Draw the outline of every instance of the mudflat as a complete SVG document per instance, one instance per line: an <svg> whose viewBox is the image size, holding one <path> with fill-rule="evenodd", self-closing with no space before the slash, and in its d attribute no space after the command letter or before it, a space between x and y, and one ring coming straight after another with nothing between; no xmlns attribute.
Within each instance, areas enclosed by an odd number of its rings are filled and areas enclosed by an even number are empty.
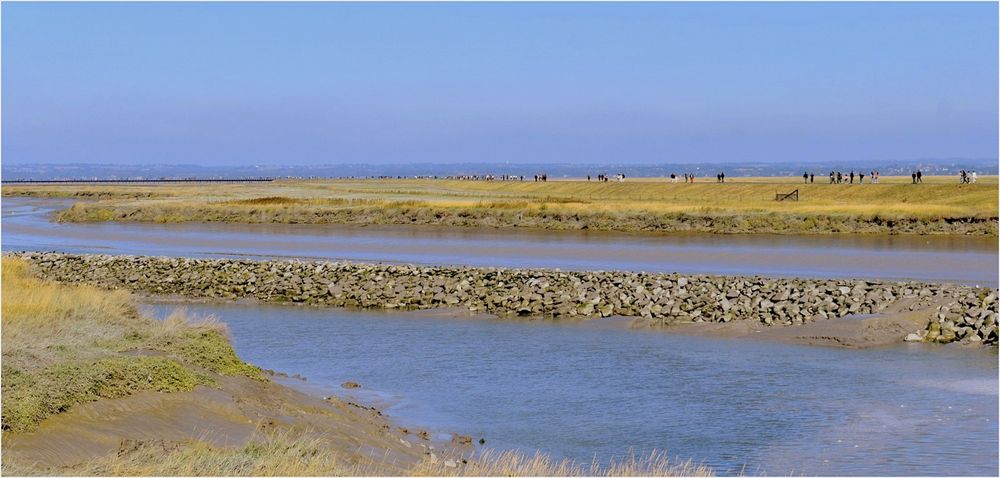
<svg viewBox="0 0 1000 478"><path fill-rule="evenodd" d="M43 421L37 430L16 434L6 434L4 438L4 460L24 466L43 466L45 470L74 469L111 455L123 456L145 447L177 448L199 442L215 447L243 447L270 434L280 433L298 440L321 439L326 447L336 451L346 465L368 463L375 457L387 473L398 473L422 461L426 447L402 445L401 439L420 440L399 432L377 411L333 397L325 400L270 381L263 382L242 377L223 377L219 387L200 386L189 392L165 393L146 391L122 398L101 400L84 404Z"/></svg>
<svg viewBox="0 0 1000 478"><path fill-rule="evenodd" d="M898 344L904 341L908 335L926 328L928 323L934 319L936 308L930 305L916 310L908 310L904 307L898 305L882 313L857 316L849 316L820 321L813 321L793 327L771 327L756 321L742 321L727 323L692 323L672 324L666 327L666 332L686 335L738 339L773 341L796 344L842 348L867 348Z"/></svg>

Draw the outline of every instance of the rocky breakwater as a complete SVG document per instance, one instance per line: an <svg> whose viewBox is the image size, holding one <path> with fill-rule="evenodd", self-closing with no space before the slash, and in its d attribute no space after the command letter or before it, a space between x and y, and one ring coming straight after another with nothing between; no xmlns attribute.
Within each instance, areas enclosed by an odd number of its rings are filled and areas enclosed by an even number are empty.
<svg viewBox="0 0 1000 478"><path fill-rule="evenodd" d="M927 329L905 337L909 341L931 341L945 343L959 341L970 343L979 343L996 344L998 339L998 291L988 290L970 291L947 303L938 307L935 317L928 325Z"/></svg>
<svg viewBox="0 0 1000 478"><path fill-rule="evenodd" d="M33 264L42 276L59 281L92 283L107 288L121 288L150 293L180 295L195 298L239 299L251 298L266 302L291 303L341 307L419 309L457 307L504 316L536 316L558 318L589 318L616 315L643 318L655 325L689 322L725 322L751 319L770 325L789 325L856 314L874 314L907 300L911 309L941 301L960 302L982 290L964 286L893 282L663 274L624 272L576 272L552 270L395 265L342 262L279 260L202 259L135 256L81 255L54 253L16 253ZM984 342L996 341L995 319L991 329L985 325L981 337Z"/></svg>

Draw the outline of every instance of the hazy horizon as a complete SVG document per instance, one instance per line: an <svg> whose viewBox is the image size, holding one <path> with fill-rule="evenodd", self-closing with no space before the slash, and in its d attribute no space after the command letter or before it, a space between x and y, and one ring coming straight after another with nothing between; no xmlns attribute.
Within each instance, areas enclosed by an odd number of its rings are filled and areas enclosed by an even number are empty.
<svg viewBox="0 0 1000 478"><path fill-rule="evenodd" d="M998 141L997 3L740 3L543 4L155 3L115 4L3 4L3 157L6 164L191 164L211 166L454 163L534 164L811 163L906 161L916 158L995 158Z"/></svg>

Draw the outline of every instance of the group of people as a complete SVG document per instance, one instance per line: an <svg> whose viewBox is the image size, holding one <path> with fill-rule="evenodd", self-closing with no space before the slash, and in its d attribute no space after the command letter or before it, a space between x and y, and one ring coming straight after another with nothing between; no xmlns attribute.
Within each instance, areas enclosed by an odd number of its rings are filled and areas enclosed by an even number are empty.
<svg viewBox="0 0 1000 478"><path fill-rule="evenodd" d="M695 175L690 173L684 173L683 178L685 183L695 183ZM679 176L675 173L671 173L670 177L671 183L676 183L681 176ZM717 182L724 182L725 174L720 172L717 176Z"/></svg>
<svg viewBox="0 0 1000 478"><path fill-rule="evenodd" d="M973 171L969 172L961 169L960 174L960 183L967 184L971 183L973 184L977 182L977 172Z"/></svg>
<svg viewBox="0 0 1000 478"><path fill-rule="evenodd" d="M525 175L496 175L488 174L483 175L423 176L412 176L418 179L440 179L482 181L525 181ZM851 171L847 173L832 170L829 174L829 184L854 184L856 178L859 185L863 184L867 173ZM978 178L976 171L960 170L960 183L965 184L976 183ZM671 183L677 183L681 177L685 183L695 183L695 175L691 173L685 173L681 175L672 172L669 177ZM597 182L608 182L613 179L617 182L625 182L625 173L619 173L611 177L604 172L596 176ZM880 172L872 169L867 175L871 184L879 184ZM911 179L913 184L922 183L923 174L921 170L911 172ZM804 172L802 176L804 183L810 184L815 182L815 174L810 172ZM534 175L534 182L547 182L547 174L543 173ZM724 172L720 172L716 176L717 183L725 183L726 176ZM373 179L392 179L394 176L369 176ZM587 181L591 181L595 178L587 174ZM404 176L395 176L396 179L404 179Z"/></svg>
<svg viewBox="0 0 1000 478"><path fill-rule="evenodd" d="M442 179L454 180L477 181L524 181L524 176L512 175L496 175L489 174L485 175L462 175L446 176ZM434 175L433 179L438 179L438 177ZM429 178L428 176L423 178Z"/></svg>
<svg viewBox="0 0 1000 478"><path fill-rule="evenodd" d="M862 170L856 173L852 169L849 173L845 173L838 171L831 171L829 174L829 180L830 184L854 184L856 177L859 184L863 184L866 175ZM873 170L868 173L869 181L872 184L879 184L880 173L876 170ZM802 175L805 183L814 183L814 174L806 172Z"/></svg>
<svg viewBox="0 0 1000 478"><path fill-rule="evenodd" d="M602 173L597 175L596 178L598 182L608 182L610 177L606 174ZM617 182L624 182L625 178L625 174L621 173L617 173L614 177ZM592 176L588 175L586 180L590 181L592 180Z"/></svg>

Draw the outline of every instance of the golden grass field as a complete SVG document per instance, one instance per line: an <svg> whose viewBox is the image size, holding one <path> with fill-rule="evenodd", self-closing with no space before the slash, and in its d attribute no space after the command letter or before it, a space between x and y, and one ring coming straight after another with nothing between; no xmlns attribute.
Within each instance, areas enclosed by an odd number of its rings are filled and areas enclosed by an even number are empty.
<svg viewBox="0 0 1000 478"><path fill-rule="evenodd" d="M99 199L61 216L64 221L88 221L350 223L375 223L503 226L512 224L511 215L547 216L545 220L529 221L522 226L561 229L670 230L670 225L636 225L618 219L621 215L718 219L738 218L746 232L834 232L824 225L769 231L775 228L775 218L787 217L789 223L817 217L833 223L837 218L941 221L945 219L988 221L986 229L995 231L998 197L997 177L981 177L977 184L961 184L953 177L925 177L923 184L912 185L909 177L883 177L880 184L825 184L819 177L816 184L802 184L802 178L733 178L721 185L712 179L688 184L656 178L631 179L622 183L579 180L530 181L520 182L436 180L293 180L246 184L92 185L9 185L3 187L3 194ZM798 189L800 201L774 201L775 195ZM565 218L600 218L584 227ZM948 233L947 225L936 225L930 233ZM762 226L755 225L755 218L769 216ZM721 227L712 224L700 227L708 232ZM876 228L857 232L898 232ZM443 220L440 216L461 216L462 220ZM854 232L851 226L840 232ZM723 229L715 232L742 232Z"/></svg>

